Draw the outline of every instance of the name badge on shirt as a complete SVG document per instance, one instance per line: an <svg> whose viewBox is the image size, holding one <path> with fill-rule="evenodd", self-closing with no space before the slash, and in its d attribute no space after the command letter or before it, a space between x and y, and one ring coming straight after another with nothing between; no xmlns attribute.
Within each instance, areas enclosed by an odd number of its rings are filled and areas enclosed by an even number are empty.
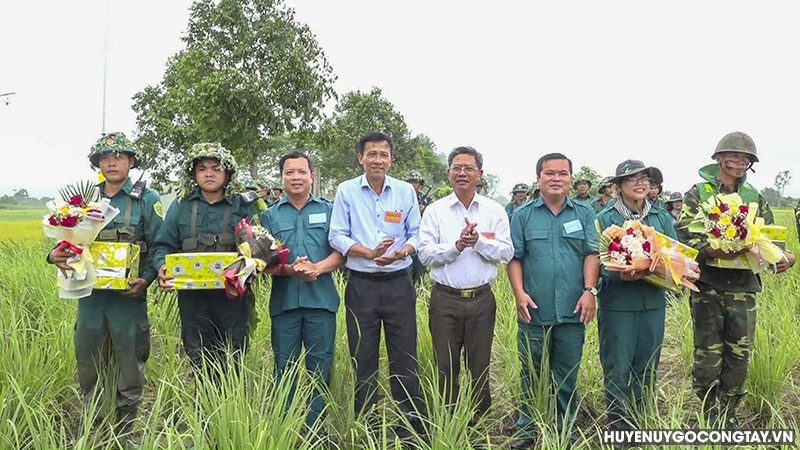
<svg viewBox="0 0 800 450"><path fill-rule="evenodd" d="M311 214L310 213L308 217L309 219L309 224L324 223L326 222L327 216L326 218L326 213L322 212L324 213Z"/></svg>
<svg viewBox="0 0 800 450"><path fill-rule="evenodd" d="M577 219L563 224L563 226L565 230L568 234L580 231L583 229L581 224L579 220Z"/></svg>
<svg viewBox="0 0 800 450"><path fill-rule="evenodd" d="M386 211L385 214L384 220L385 222L396 223L401 223L402 221L402 212L400 211Z"/></svg>
<svg viewBox="0 0 800 450"><path fill-rule="evenodd" d="M493 232L481 232L480 234L484 237L488 239L495 239L495 233Z"/></svg>

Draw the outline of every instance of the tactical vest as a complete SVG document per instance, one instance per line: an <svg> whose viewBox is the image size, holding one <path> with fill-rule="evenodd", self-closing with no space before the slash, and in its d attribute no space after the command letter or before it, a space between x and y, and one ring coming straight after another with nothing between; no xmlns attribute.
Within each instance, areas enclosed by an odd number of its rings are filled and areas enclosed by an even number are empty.
<svg viewBox="0 0 800 450"><path fill-rule="evenodd" d="M186 253L193 252L233 252L236 248L234 233L230 232L226 233L212 234L202 234L198 235L196 228L199 200L194 198L192 205L190 231L191 237L182 241L182 251ZM231 209L231 205L227 202L224 211L223 225L222 229L226 231L229 227Z"/></svg>
<svg viewBox="0 0 800 450"><path fill-rule="evenodd" d="M743 182L738 185L737 190L738 195L742 198L743 203L748 204L753 202L759 205L759 209L756 215L761 217L761 209L759 193L753 186L746 182ZM712 184L708 182L703 182L695 185L699 195L701 203L704 203L713 196L719 194L718 189Z"/></svg>
<svg viewBox="0 0 800 450"><path fill-rule="evenodd" d="M144 255L147 251L147 245L144 239L143 233L137 231L130 224L132 211L133 201L131 197L127 195L126 202L126 207L124 224L122 228L112 229L107 229L103 230L98 234L97 241L108 242L116 242L137 244L140 248L140 252Z"/></svg>

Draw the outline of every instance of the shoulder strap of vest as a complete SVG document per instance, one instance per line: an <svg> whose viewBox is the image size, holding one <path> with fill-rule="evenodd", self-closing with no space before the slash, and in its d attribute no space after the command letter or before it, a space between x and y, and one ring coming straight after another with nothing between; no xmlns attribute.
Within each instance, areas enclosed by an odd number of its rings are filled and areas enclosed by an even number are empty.
<svg viewBox="0 0 800 450"><path fill-rule="evenodd" d="M196 229L198 209L199 204L198 199L194 199L192 203L191 219L190 232L191 238L196 238L197 236Z"/></svg>
<svg viewBox="0 0 800 450"><path fill-rule="evenodd" d="M130 226L131 216L132 212L132 199L129 195L127 196L126 197L126 209L124 225L126 227Z"/></svg>

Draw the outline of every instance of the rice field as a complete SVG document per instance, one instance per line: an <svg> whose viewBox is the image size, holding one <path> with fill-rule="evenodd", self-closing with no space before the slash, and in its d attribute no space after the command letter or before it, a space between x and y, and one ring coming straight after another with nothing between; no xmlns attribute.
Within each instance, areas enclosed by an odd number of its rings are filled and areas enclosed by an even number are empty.
<svg viewBox="0 0 800 450"><path fill-rule="evenodd" d="M289 386L276 384L269 335L270 324L266 301L269 287L266 279L257 288L257 305L261 320L251 337L251 346L240 372L225 375L216 383L193 378L181 346L175 295L163 295L151 289L148 299L152 338L145 396L135 430L129 441L142 448L281 448L401 448L391 429L400 421L391 401L382 400L371 418L353 415L354 376L348 355L343 312L339 311L337 340L323 434L304 430L304 406L314 384L301 370L294 403L288 404ZM101 395L84 409L76 378L72 334L77 302L57 298L54 269L44 262L51 244L42 238L39 224L42 212L0 210L0 431L0 448L34 449L49 448L119 448L125 441L113 432L113 395ZM437 393L427 309L430 283L418 287L418 343L421 378L428 408L425 439L417 436L412 443L421 449L470 448L476 436L487 436L493 448L508 448L520 402L519 365L516 343L517 324L513 295L503 270L494 286L498 308L491 368L492 409L474 431L466 432L474 405L466 388L455 406L445 406ZM800 428L800 339L800 269L796 266L780 277L765 276L765 288L758 301L759 322L747 388L749 393L739 415L744 428ZM676 296L668 308L666 331L658 382L637 423L641 428L683 428L700 426L698 401L691 389L692 332L688 301ZM597 331L595 324L589 326L579 378L580 408L575 448L602 448L600 437L605 426L602 375L598 354ZM551 397L541 394L534 405L541 434L535 448L564 448L568 436L558 434L554 425ZM778 223L789 227L788 248L796 252L800 250L794 224L788 211L777 212ZM380 382L385 397L389 398L386 353L382 354ZM114 380L102 380L107 393ZM539 384L538 391L547 392L546 384ZM340 294L344 286L339 278Z"/></svg>

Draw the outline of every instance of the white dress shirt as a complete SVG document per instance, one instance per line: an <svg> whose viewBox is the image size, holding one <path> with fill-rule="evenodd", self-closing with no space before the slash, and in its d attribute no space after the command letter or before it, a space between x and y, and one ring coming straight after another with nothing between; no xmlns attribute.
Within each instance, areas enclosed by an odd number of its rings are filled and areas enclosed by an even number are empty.
<svg viewBox="0 0 800 450"><path fill-rule="evenodd" d="M497 277L497 265L511 261L514 251L509 229L509 220L504 208L497 202L476 193L469 207L465 208L454 193L434 202L426 208L420 225L418 251L420 262L431 267L431 277L433 281L457 289L469 289L489 283ZM466 224L465 217L472 223L477 223L476 229L480 236L474 247L467 247L460 253L455 244Z"/></svg>

